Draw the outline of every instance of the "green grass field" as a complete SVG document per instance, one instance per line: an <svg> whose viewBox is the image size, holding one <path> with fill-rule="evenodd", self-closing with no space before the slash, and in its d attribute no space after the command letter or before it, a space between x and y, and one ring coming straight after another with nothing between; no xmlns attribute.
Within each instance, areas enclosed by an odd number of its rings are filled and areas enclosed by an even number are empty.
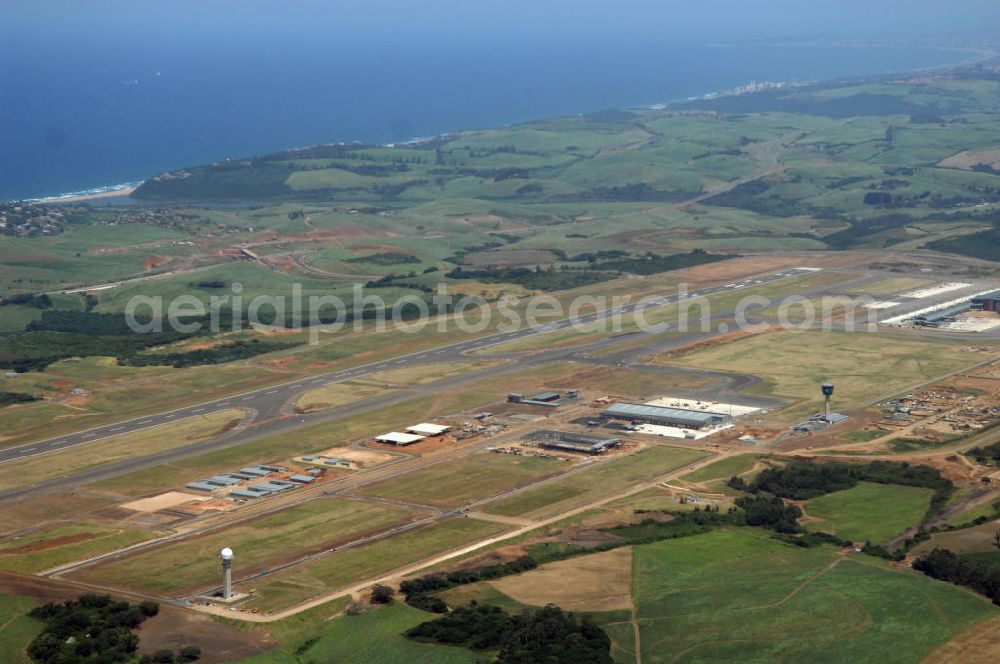
<svg viewBox="0 0 1000 664"><path fill-rule="evenodd" d="M744 373L763 377L765 383L753 389L787 399L793 404L783 412L797 416L819 411L822 399L817 386L828 380L837 385L837 407L845 410L860 407L883 396L888 396L986 359L983 355L966 352L960 344L879 334L810 331L806 332L777 332L753 336L672 358L671 362L687 366Z"/></svg>
<svg viewBox="0 0 1000 664"><path fill-rule="evenodd" d="M758 455L748 454L732 456L722 459L715 463L703 467L681 477L682 481L697 483L706 482L714 480L729 480L731 477L741 475L750 471L758 461Z"/></svg>
<svg viewBox="0 0 1000 664"><path fill-rule="evenodd" d="M27 617L26 614L34 605L29 599L4 594L0 594L0 652L5 663L14 664L29 664L32 660L27 656L25 649L32 639L39 634L43 626L40 621Z"/></svg>
<svg viewBox="0 0 1000 664"><path fill-rule="evenodd" d="M97 523L80 522L46 528L28 535L0 541L0 569L23 573L35 573L68 563L89 558L107 552L116 550L154 537L151 532L130 528L121 528Z"/></svg>
<svg viewBox="0 0 1000 664"><path fill-rule="evenodd" d="M0 479L0 490L29 485L89 468L165 451L195 443L221 433L241 422L246 414L241 410L232 408L221 411L194 417L130 434L114 437L51 454L29 457L11 462L7 470Z"/></svg>
<svg viewBox="0 0 1000 664"><path fill-rule="evenodd" d="M293 605L334 589L384 574L405 565L417 562L454 548L500 533L510 527L504 525L470 518L455 518L418 528L395 536L314 560L307 563L251 583L258 597L252 604L266 610L273 610Z"/></svg>
<svg viewBox="0 0 1000 664"><path fill-rule="evenodd" d="M928 507L932 490L923 488L862 482L853 488L820 496L809 501L804 509L808 515L823 519L822 523L809 525L811 529L831 532L842 538L857 541L869 540L875 543L884 543L920 522Z"/></svg>
<svg viewBox="0 0 1000 664"><path fill-rule="evenodd" d="M380 531L409 519L413 514L405 508L364 503L337 498L323 498L199 537L163 546L132 556L83 570L74 576L86 581L162 594L169 594L189 589L198 589L213 583L218 575L218 551L227 545L237 552L234 572L236 576L245 575L279 561L357 538L366 534Z"/></svg>
<svg viewBox="0 0 1000 664"><path fill-rule="evenodd" d="M1000 510L993 506L999 501L992 499L986 501L970 507L950 518L946 523L949 525L963 525L971 522L978 518L985 517L993 517L997 515Z"/></svg>
<svg viewBox="0 0 1000 664"><path fill-rule="evenodd" d="M390 606L378 608L359 615L346 615L324 623L317 631L318 638L287 644L276 651L243 660L242 664L299 664L305 662L361 662L375 664L475 664L482 661L482 655L468 649L419 643L409 640L402 635L406 630L422 622L433 619L433 615L412 608L400 602Z"/></svg>
<svg viewBox="0 0 1000 664"><path fill-rule="evenodd" d="M569 463L550 458L530 457L516 457L511 455L480 453L458 461L438 464L426 470L419 470L382 483L365 487L359 491L364 495L403 500L443 507L458 507L477 499L491 496L519 486L526 485L545 477L564 472L572 467Z"/></svg>
<svg viewBox="0 0 1000 664"><path fill-rule="evenodd" d="M568 505L603 496L613 492L625 489L637 483L654 479L658 476L705 457L706 453L701 451L663 446L655 446L625 457L614 459L534 489L502 499L486 507L486 512L498 515L532 517L556 512Z"/></svg>
<svg viewBox="0 0 1000 664"><path fill-rule="evenodd" d="M818 662L916 662L971 624L998 614L987 600L910 571L896 571L870 557L841 558L829 547L806 550L786 546L758 532L723 530L700 536L636 547L634 594L638 608L644 662L761 661L788 660Z"/></svg>

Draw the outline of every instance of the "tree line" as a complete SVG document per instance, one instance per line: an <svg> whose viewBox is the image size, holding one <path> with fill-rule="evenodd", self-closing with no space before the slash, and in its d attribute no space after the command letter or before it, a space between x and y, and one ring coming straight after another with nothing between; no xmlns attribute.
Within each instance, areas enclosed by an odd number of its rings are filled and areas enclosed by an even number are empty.
<svg viewBox="0 0 1000 664"><path fill-rule="evenodd" d="M417 625L406 632L408 638L419 641L466 647L480 651L498 650L495 664L612 664L610 653L611 641L605 632L589 617L578 619L555 605L535 610L529 609L514 617L498 607L471 604L467 607L460 607L440 618Z"/></svg>

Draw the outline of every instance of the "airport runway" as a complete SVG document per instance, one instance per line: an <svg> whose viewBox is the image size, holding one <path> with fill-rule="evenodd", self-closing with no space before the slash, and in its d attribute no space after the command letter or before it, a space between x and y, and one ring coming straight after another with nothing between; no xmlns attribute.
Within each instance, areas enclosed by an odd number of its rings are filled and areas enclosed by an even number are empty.
<svg viewBox="0 0 1000 664"><path fill-rule="evenodd" d="M578 324L591 324L607 318L634 313L639 307L654 308L676 303L680 298L679 294L643 300L603 312L564 319L544 325L495 334L311 377L156 414L132 419L0 450L0 464L76 447L231 408L244 408L256 411L256 420L269 420L279 417L283 406L300 393L326 385L357 378L378 372L426 363L454 360L463 354L535 335L563 330ZM816 271L808 268L791 268L730 283L691 291L687 294L687 298L712 296L752 288ZM311 418L301 418L303 423Z"/></svg>

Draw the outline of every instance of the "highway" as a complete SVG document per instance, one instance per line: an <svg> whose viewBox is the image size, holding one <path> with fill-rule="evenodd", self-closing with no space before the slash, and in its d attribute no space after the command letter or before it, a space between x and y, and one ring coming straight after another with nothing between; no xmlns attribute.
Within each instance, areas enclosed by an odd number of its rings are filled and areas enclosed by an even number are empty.
<svg viewBox="0 0 1000 664"><path fill-rule="evenodd" d="M282 413L282 409L291 399L308 390L335 383L362 377L373 373L415 365L453 360L464 354L535 335L565 330L575 325L591 325L602 320L632 313L641 308L654 308L676 303L682 298L679 294L642 300L609 310L515 330L457 342L452 344L293 381L151 415L140 417L0 450L0 464L68 449L227 409L240 408L255 411L257 419L278 418ZM746 278L732 283L690 291L686 298L705 297L747 289L806 274L815 270L808 268L791 268L772 273ZM303 423L311 418L301 417Z"/></svg>

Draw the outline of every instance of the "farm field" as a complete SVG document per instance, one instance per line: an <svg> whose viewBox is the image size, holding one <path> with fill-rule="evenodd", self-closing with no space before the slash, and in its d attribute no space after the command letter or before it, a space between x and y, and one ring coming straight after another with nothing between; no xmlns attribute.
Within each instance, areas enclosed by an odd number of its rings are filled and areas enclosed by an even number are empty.
<svg viewBox="0 0 1000 664"><path fill-rule="evenodd" d="M479 498L484 498L572 469L572 464L554 458L524 457L480 452L464 459L438 464L426 470L419 470L385 482L364 487L358 492L363 495L409 501L441 507L459 507Z"/></svg>
<svg viewBox="0 0 1000 664"><path fill-rule="evenodd" d="M88 582L158 594L170 595L181 591L199 589L216 581L218 574L218 551L227 546L238 552L234 570L236 576L244 575L276 563L388 528L407 521L415 516L410 510L400 507L371 504L337 498L320 498L308 503L201 536L166 545L107 563L84 569L72 576Z"/></svg>
<svg viewBox="0 0 1000 664"><path fill-rule="evenodd" d="M653 480L660 475L708 456L704 451L656 445L629 456L611 460L575 474L503 499L489 505L484 509L488 513L506 516L534 517L556 512L573 504L621 490L640 482Z"/></svg>
<svg viewBox="0 0 1000 664"><path fill-rule="evenodd" d="M935 648L974 623L997 615L997 609L984 599L913 572L894 570L870 558L842 557L828 547L806 550L789 547L756 532L724 530L693 537L636 547L634 590L642 639L643 661L773 660L793 656L819 662L862 660L886 662L918 662Z"/></svg>
<svg viewBox="0 0 1000 664"><path fill-rule="evenodd" d="M520 575L448 589L440 596L455 606L474 600L516 610L525 605L561 604L567 597L586 598L600 607L603 588L629 578L644 662L773 661L795 656L821 662L872 661L916 664L947 641L975 624L1000 617L1000 612L983 598L908 570L897 570L880 560L858 554L844 555L828 545L808 550L787 545L754 528L720 529L706 534L592 554L546 565ZM635 662L629 613L590 613L612 637L615 662ZM554 569L571 575L574 567L584 570L573 584L549 583ZM608 555L618 552L613 564Z"/></svg>
<svg viewBox="0 0 1000 664"><path fill-rule="evenodd" d="M955 515L947 521L947 525L953 525L958 526L970 523L979 518L986 517L994 517L999 513L996 505L998 501L997 496L993 496L986 500L971 506L967 509Z"/></svg>
<svg viewBox="0 0 1000 664"><path fill-rule="evenodd" d="M460 546L504 532L510 526L466 517L445 520L355 548L329 555L250 583L258 597L251 604L266 611L288 607L329 591L387 573L402 566L417 562Z"/></svg>
<svg viewBox="0 0 1000 664"><path fill-rule="evenodd" d="M828 494L811 499L804 508L809 516L819 518L822 522L808 524L811 529L833 533L842 538L857 542L866 541L883 544L919 522L927 510L932 493L932 489L894 485L888 485L862 482L852 488Z"/></svg>
<svg viewBox="0 0 1000 664"><path fill-rule="evenodd" d="M829 380L837 385L836 407L845 410L860 407L868 403L987 359L983 354L966 352L960 344L928 339L904 338L896 335L835 332L783 332L756 335L670 358L670 362L685 366L728 371L760 376L765 382L753 390L788 399L792 404L781 412L787 415L801 417L817 410L820 399L805 395L818 394L818 385Z"/></svg>
<svg viewBox="0 0 1000 664"><path fill-rule="evenodd" d="M363 662L376 664L477 664L483 656L468 649L415 642L402 635L407 629L433 618L433 615L398 603L356 615L344 615L323 623L319 636L305 648L297 649L283 647L276 651L242 660L242 664L298 664L304 661L327 662Z"/></svg>
<svg viewBox="0 0 1000 664"><path fill-rule="evenodd" d="M541 607L553 603L568 611L598 612L630 609L632 605L631 597L632 577L632 547L621 547L615 549L578 558L546 564L528 573L506 577L490 582L496 589L522 604Z"/></svg>
<svg viewBox="0 0 1000 664"><path fill-rule="evenodd" d="M995 534L1000 526L996 519L984 524L952 531L947 531L933 534L930 540L922 543L913 549L912 554L917 555L928 553L935 548L945 548L959 554L979 554L996 552Z"/></svg>

